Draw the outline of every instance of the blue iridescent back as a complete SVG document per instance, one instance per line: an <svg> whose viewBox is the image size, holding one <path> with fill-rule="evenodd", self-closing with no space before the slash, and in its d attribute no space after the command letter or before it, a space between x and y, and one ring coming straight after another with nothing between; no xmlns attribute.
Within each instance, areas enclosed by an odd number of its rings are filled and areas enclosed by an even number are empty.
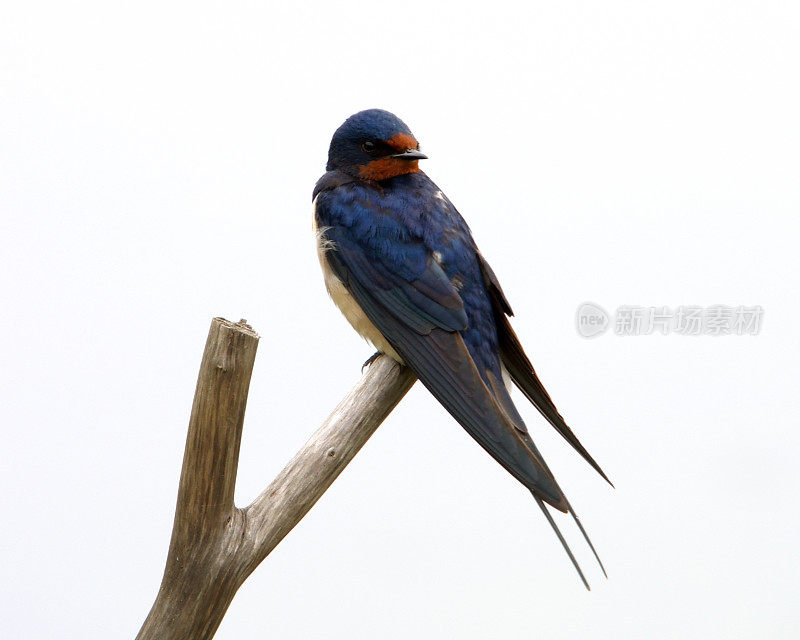
<svg viewBox="0 0 800 640"><path fill-rule="evenodd" d="M429 259L433 255L462 299L468 325L460 333L482 377L490 370L498 380L501 375L498 354L498 338L492 305L484 282L475 244L468 226L456 209L424 172L418 172L395 177L377 184L358 181L348 181L332 189L320 190L317 201L318 226L338 228L358 245L367 259L410 282L416 280L425 272Z"/></svg>

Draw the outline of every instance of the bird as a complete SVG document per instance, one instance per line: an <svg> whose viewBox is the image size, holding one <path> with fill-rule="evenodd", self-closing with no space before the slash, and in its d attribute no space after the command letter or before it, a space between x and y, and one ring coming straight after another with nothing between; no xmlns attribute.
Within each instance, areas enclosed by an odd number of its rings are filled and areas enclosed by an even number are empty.
<svg viewBox="0 0 800 640"><path fill-rule="evenodd" d="M607 578L606 571L584 527L532 439L504 381L504 373L569 444L610 484L610 480L564 421L538 377L508 319L514 313L493 270L476 245L468 225L453 204L418 165L427 158L408 126L396 115L381 109L367 109L350 116L334 133L329 148L326 170L313 189L313 219L318 255L328 293L353 328L378 350L365 366L382 353L413 370L420 381L473 438L532 494L587 589L590 585L547 506L571 515Z"/></svg>

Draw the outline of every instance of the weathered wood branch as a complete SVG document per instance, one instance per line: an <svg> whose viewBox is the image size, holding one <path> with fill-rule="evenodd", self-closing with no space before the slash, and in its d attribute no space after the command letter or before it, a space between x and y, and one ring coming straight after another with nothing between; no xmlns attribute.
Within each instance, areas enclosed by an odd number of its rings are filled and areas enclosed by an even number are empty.
<svg viewBox="0 0 800 640"><path fill-rule="evenodd" d="M141 640L205 640L213 637L239 586L312 507L416 381L414 373L385 356L377 359L325 422L271 484L245 509L236 508L233 500L245 407L259 337L244 321L234 324L218 317L212 321L200 369L190 421L178 493L174 525L163 579L153 606L136 639Z"/></svg>

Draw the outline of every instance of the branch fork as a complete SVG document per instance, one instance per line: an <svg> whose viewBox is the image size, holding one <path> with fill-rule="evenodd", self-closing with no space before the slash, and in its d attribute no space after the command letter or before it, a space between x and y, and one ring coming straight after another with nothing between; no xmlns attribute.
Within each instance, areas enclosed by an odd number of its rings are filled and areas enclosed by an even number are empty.
<svg viewBox="0 0 800 640"><path fill-rule="evenodd" d="M155 602L136 640L212 639L238 588L272 550L308 512L417 380L413 372L385 356L379 356L318 430L272 482L247 508L236 508L233 499L248 391L259 337L244 320L236 324L218 317L212 321L200 368L183 459L174 524L164 575Z"/></svg>

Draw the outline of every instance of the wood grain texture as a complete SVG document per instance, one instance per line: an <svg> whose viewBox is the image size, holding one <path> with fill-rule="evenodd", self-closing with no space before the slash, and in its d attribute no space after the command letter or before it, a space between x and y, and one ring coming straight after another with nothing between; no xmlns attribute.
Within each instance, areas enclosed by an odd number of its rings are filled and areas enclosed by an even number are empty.
<svg viewBox="0 0 800 640"><path fill-rule="evenodd" d="M138 635L138 640L205 640L213 637L239 586L312 507L416 381L414 374L384 355L377 359L324 423L270 485L246 509L236 509L233 499L246 402L259 336L243 321L235 324L220 318L213 319L200 368L189 426L181 476L174 525L163 579L153 606Z"/></svg>

